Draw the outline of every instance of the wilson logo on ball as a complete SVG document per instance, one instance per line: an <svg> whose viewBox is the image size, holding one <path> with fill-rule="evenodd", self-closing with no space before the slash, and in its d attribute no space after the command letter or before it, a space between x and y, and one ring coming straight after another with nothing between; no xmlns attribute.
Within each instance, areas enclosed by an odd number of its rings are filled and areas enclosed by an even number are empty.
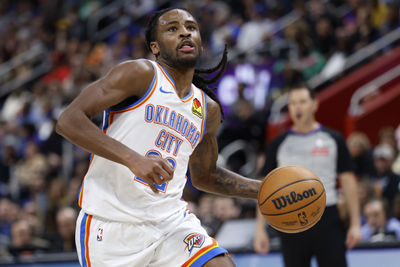
<svg viewBox="0 0 400 267"><path fill-rule="evenodd" d="M290 194L284 195L272 200L273 204L274 204L275 208L279 210L286 207L288 204L291 205L298 202L313 196L317 194L316 190L315 188L311 188L309 189L304 191L300 194L295 192L295 191L290 192Z"/></svg>

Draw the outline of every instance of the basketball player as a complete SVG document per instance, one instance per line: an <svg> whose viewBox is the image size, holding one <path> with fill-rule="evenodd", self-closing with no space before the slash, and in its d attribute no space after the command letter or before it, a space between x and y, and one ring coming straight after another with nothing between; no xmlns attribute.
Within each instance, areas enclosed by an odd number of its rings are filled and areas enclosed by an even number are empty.
<svg viewBox="0 0 400 267"><path fill-rule="evenodd" d="M222 247L206 233L195 216L186 210L186 204L181 198L186 181L186 173L189 168L193 184L201 190L230 196L256 198L260 183L215 166L218 155L216 137L222 114L221 106L215 95L207 86L208 81L197 74L201 72L211 72L221 69L217 76L221 75L227 59L226 50L220 64L212 70L194 70L202 49L198 24L191 14L181 9L168 9L157 12L150 21L146 33L147 44L158 61L136 60L124 62L115 67L105 76L87 87L67 108L60 117L57 124L57 131L71 141L92 153L89 169L84 179L79 198L79 203L82 209L77 222L76 237L79 259L82 266L157 266L234 266L233 262ZM89 119L104 110L103 131L99 130Z"/></svg>
<svg viewBox="0 0 400 267"><path fill-rule="evenodd" d="M311 258L315 254L319 267L342 267L347 266L345 254L346 249L352 249L361 239L360 215L355 177L353 173L353 165L343 137L338 133L322 126L315 119L315 114L318 105L313 91L305 87L293 88L289 93L289 102L288 107L290 116L293 122L293 128L279 136L270 143L267 150L266 161L262 173L266 174L276 167L284 165L299 165L307 168L316 173L323 183L326 191L326 209L320 221L312 228L303 232L295 234L279 233L281 238L281 249L286 267L309 267ZM257 219L256 232L254 242L254 247L257 253L267 253L269 249L269 241L265 226L265 221L259 212ZM347 238L336 207L337 199L337 176L343 189L350 217L350 225L347 232Z"/></svg>

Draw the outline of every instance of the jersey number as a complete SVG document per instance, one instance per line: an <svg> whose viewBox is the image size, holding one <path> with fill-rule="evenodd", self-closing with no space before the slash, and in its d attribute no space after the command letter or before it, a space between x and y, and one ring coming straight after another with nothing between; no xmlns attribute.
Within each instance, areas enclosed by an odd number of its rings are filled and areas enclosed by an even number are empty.
<svg viewBox="0 0 400 267"><path fill-rule="evenodd" d="M160 185L155 184L155 186L158 190L159 192L166 193L168 182L167 182ZM146 153L146 156L157 156L161 157L161 153L155 150L151 150ZM175 160L173 158L169 157L166 158L166 159L171 165L173 169L174 170L175 170L176 164ZM135 176L134 180L147 186L149 186L147 182L141 178L136 176Z"/></svg>

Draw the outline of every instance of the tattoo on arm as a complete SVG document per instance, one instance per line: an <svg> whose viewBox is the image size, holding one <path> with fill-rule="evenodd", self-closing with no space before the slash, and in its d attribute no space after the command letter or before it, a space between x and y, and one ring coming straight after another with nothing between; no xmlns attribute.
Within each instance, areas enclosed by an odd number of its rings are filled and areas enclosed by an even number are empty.
<svg viewBox="0 0 400 267"><path fill-rule="evenodd" d="M249 179L221 167L217 167L216 172L216 177L214 181L214 186L218 189L219 193L232 196L237 196L249 198L257 198L258 192L260 185L260 181L256 180Z"/></svg>

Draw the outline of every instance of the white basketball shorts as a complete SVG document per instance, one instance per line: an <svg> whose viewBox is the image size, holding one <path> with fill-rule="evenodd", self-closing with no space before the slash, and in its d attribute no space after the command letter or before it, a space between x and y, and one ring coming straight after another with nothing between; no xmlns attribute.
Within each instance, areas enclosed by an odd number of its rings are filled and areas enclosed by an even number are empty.
<svg viewBox="0 0 400 267"><path fill-rule="evenodd" d="M76 245L80 263L84 267L156 267L201 266L215 256L227 253L225 249L221 248L215 240L208 235L206 231L202 228L199 220L193 214L186 212L180 212L163 221L156 224L133 224L111 221L87 214L81 210L77 220L76 235Z"/></svg>

